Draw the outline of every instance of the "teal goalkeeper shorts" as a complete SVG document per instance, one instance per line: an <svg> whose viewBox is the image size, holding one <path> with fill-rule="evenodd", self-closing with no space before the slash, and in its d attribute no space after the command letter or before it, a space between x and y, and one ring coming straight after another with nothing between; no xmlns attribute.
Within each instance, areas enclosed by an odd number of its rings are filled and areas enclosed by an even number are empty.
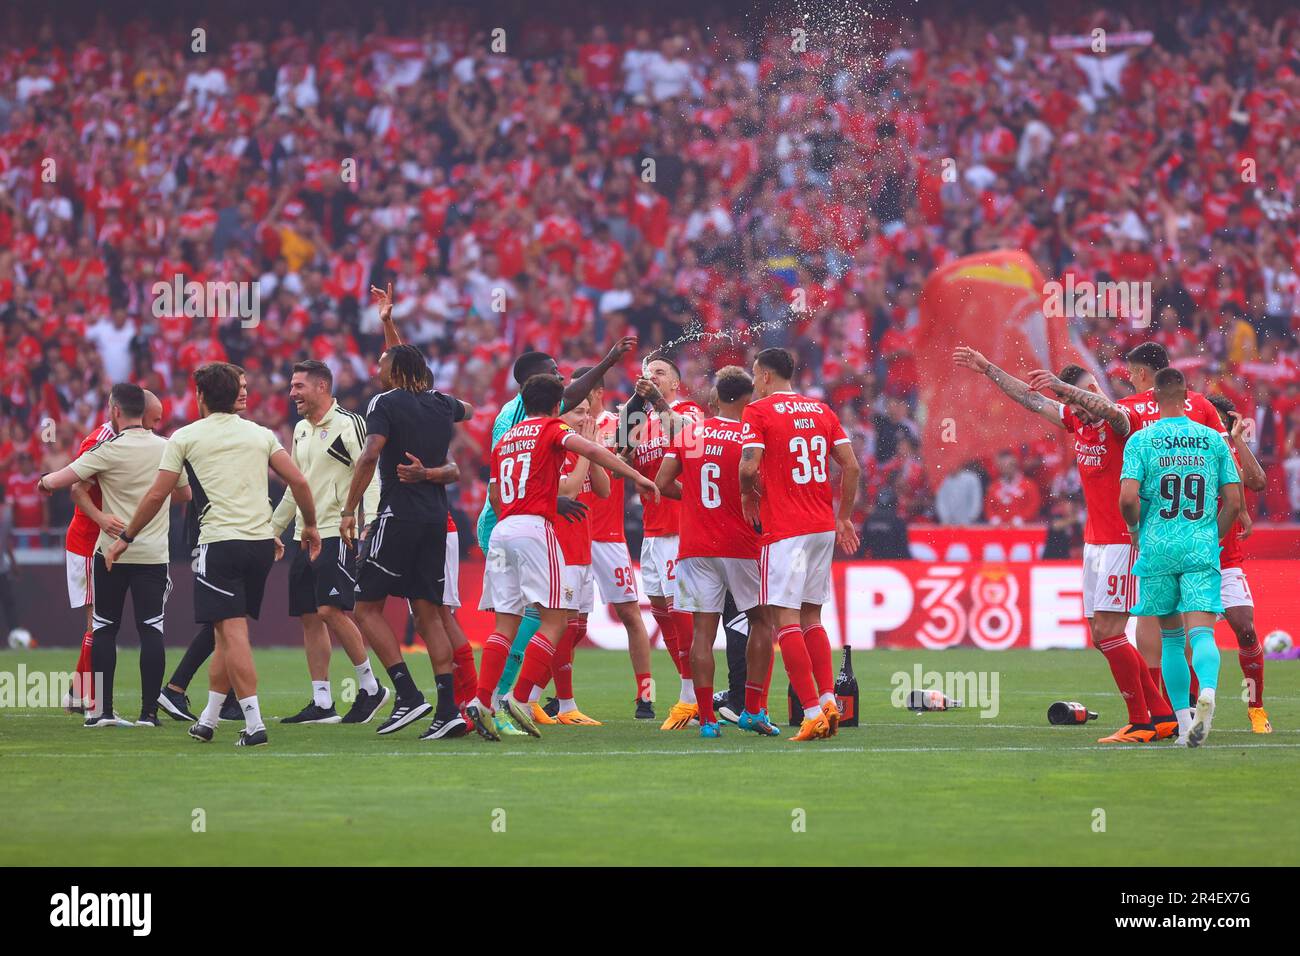
<svg viewBox="0 0 1300 956"><path fill-rule="evenodd" d="M1217 568L1178 574L1144 576L1140 577L1139 602L1130 612L1136 616L1163 616L1194 611L1223 614L1221 594L1221 573Z"/></svg>

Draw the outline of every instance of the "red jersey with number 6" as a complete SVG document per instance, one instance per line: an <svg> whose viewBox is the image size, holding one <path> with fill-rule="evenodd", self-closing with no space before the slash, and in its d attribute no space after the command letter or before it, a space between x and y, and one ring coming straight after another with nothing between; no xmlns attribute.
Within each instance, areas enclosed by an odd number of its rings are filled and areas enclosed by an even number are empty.
<svg viewBox="0 0 1300 956"><path fill-rule="evenodd" d="M1118 503L1124 449L1128 436L1119 436L1105 420L1085 425L1068 405L1061 405L1061 416L1065 429L1075 437L1073 443L1086 508L1085 543L1099 545L1132 543ZM1133 408L1121 405L1130 423L1130 434L1141 427L1139 415Z"/></svg>
<svg viewBox="0 0 1300 956"><path fill-rule="evenodd" d="M678 560L693 557L724 557L757 559L759 555L759 535L743 516L739 482L742 424L736 420L713 417L687 428L666 451L664 457L676 459L680 465L681 503Z"/></svg>
<svg viewBox="0 0 1300 956"><path fill-rule="evenodd" d="M759 448L764 451L760 471L762 541L764 545L790 537L836 530L829 470L831 451L835 445L850 443L836 414L823 402L790 392L777 392L751 403L743 412L742 449Z"/></svg>
<svg viewBox="0 0 1300 956"><path fill-rule="evenodd" d="M670 441L664 434L657 414L652 412L645 427L641 442L633 450L631 464L643 475L653 481L657 475L665 451ZM645 537L661 537L677 535L679 531L679 502L664 497L657 503L652 496L641 494L643 509L643 533ZM679 399L670 404L671 411L697 422L705 418L704 409L695 402L685 399Z"/></svg>
<svg viewBox="0 0 1300 956"><path fill-rule="evenodd" d="M574 433L560 418L533 417L525 419L507 431L493 449L489 481L497 484L501 506L499 520L515 515L539 515L555 523L557 518L557 500L560 476L565 455L565 443Z"/></svg>

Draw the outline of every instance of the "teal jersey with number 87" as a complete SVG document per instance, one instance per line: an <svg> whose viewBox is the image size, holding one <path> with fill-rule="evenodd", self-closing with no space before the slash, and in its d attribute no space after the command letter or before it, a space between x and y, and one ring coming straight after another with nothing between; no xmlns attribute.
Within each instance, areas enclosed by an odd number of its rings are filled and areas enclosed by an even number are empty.
<svg viewBox="0 0 1300 956"><path fill-rule="evenodd" d="M1162 418L1131 435L1125 446L1121 479L1134 479L1140 483L1141 512L1138 536L1138 557L1132 572L1140 577L1176 574L1220 568L1217 517L1220 488L1241 481L1222 434L1184 417Z"/></svg>

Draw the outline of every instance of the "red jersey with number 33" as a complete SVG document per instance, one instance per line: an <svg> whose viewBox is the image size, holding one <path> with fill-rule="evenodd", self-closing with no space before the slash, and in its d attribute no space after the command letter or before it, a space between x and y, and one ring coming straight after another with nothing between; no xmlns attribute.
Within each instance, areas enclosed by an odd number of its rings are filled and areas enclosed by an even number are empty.
<svg viewBox="0 0 1300 956"><path fill-rule="evenodd" d="M722 417L713 417L688 427L664 454L679 461L682 494L680 515L681 523L678 560L693 557L723 557L757 559L759 555L759 535L742 514L739 478L742 424Z"/></svg>
<svg viewBox="0 0 1300 956"><path fill-rule="evenodd" d="M1085 425L1069 406L1061 405L1061 415L1065 430L1071 434L1086 507L1085 543L1099 545L1131 543L1126 524L1119 509L1119 492L1124 448L1128 435L1121 436L1105 421ZM1133 408L1121 405L1130 423L1130 434L1141 427L1139 415Z"/></svg>
<svg viewBox="0 0 1300 956"><path fill-rule="evenodd" d="M539 515L556 524L559 481L566 452L563 445L574 432L559 418L534 417L525 419L507 431L493 449L491 463L491 482L496 483L501 505L499 520L515 515Z"/></svg>
<svg viewBox="0 0 1300 956"><path fill-rule="evenodd" d="M833 446L850 443L836 414L823 402L790 392L777 392L750 404L743 413L742 448L762 448L763 456L760 468L762 543L766 545L786 538L835 530L835 517L829 467Z"/></svg>
<svg viewBox="0 0 1300 956"><path fill-rule="evenodd" d="M643 475L653 481L656 477L669 441L664 435L658 415L652 412L645 427L643 439L634 449L631 464ZM643 533L645 537L665 537L679 534L679 501L663 498L657 502L651 497L641 493L643 509ZM698 422L705 418L704 409L695 402L685 399L678 399L670 405L672 412Z"/></svg>

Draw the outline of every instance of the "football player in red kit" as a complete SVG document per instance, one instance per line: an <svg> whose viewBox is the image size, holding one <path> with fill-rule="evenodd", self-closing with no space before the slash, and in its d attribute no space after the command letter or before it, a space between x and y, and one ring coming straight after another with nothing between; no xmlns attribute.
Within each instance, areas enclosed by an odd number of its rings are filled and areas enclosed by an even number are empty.
<svg viewBox="0 0 1300 956"><path fill-rule="evenodd" d="M859 536L851 521L861 471L850 441L829 405L793 392L791 385L795 369L793 355L781 348L768 348L757 354L753 372L756 400L743 410L742 457L739 476L745 518L763 528L760 558L760 598L781 648L785 668L805 715L795 741L807 741L836 735L840 716L835 701L830 642L821 621L821 607L831 597L831 562L834 545L850 556L858 550ZM828 462L833 459L841 467L841 499L837 515L835 510ZM758 716L747 711L741 715L741 728L753 723Z"/></svg>
<svg viewBox="0 0 1300 956"><path fill-rule="evenodd" d="M1105 658L1128 711L1128 723L1099 743L1143 743L1174 735L1178 724L1138 650L1127 639L1126 629L1131 610L1137 601L1137 580L1131 571L1137 555L1124 520L1119 511L1119 480L1125 443L1137 424L1136 413L1106 399L1092 375L1078 365L1067 365L1058 377L1045 370L1034 370L1026 383L999 369L973 348L959 347L954 353L955 364L984 374L1014 401L1071 434L1088 518L1084 531L1083 610L1092 643ZM1038 389L1055 390L1062 399L1060 403L1038 394Z"/></svg>
<svg viewBox="0 0 1300 956"><path fill-rule="evenodd" d="M692 615L673 610L677 589L676 568L679 538L679 503L672 500L652 500L643 494L643 538L641 550L641 574L654 616L681 679L680 693L661 729L666 730L684 729L699 715L691 669L690 651L694 630ZM639 473L654 483L666 448L688 423L704 420L706 411L697 403L679 396L681 385L680 372L674 363L662 357L646 363L644 377L637 381L636 392L651 410L645 421L634 425L631 436L631 462Z"/></svg>
<svg viewBox="0 0 1300 956"><path fill-rule="evenodd" d="M1243 568L1244 552L1242 541L1249 534L1250 519L1244 508L1241 517L1220 543L1221 595L1225 618L1233 631L1239 646L1239 661L1248 697L1248 717L1253 733L1272 733L1272 726L1263 704L1264 672L1264 651L1255 629L1253 600ZM1209 400L1219 413L1224 427L1229 428L1229 447L1245 488L1258 493L1267 486L1263 470L1244 438L1245 420L1236 410L1231 400L1221 395L1214 395Z"/></svg>
<svg viewBox="0 0 1300 956"><path fill-rule="evenodd" d="M574 697L572 668L574 647L585 638L588 617L594 605L594 588L592 558L592 522L590 506L588 512L576 520L556 522L555 530L565 565L562 600L571 613L552 662L552 673L556 690L556 699L544 708L536 702L542 691L541 686L533 689L530 709L538 725L556 724L600 727L600 722L586 715L578 708ZM565 453L559 495L585 503L606 498L611 493L608 472L572 451ZM590 402L584 400L560 416L562 421L581 437L592 442L599 441L595 421L590 414Z"/></svg>
<svg viewBox="0 0 1300 956"><path fill-rule="evenodd" d="M540 737L528 704L534 686L548 683L555 650L567 624L569 612L564 603L564 561L555 533L557 501L565 453L571 451L633 482L642 493L658 499L655 484L606 449L580 436L557 417L565 388L559 376L542 374L527 379L520 392L526 417L503 435L491 454L489 497L499 521L491 533L486 563L485 598L495 612L495 628L484 647L479 674L478 693L465 709L480 735L490 740L500 740L492 716L493 692L501 676L525 607L537 605L542 625L528 644L518 681L502 702L516 725L530 735Z"/></svg>
<svg viewBox="0 0 1300 956"><path fill-rule="evenodd" d="M676 608L694 615L691 667L698 701L701 738L720 738L721 730L713 709L714 645L728 590L733 595L737 608L748 616L746 709L759 717L750 728L771 736L780 735L767 717L765 701L774 659L765 611L759 606L759 535L743 513L739 482L742 425L740 418L755 389L750 375L736 365L720 369L716 377L718 415L687 426L667 450L655 480L665 498L681 499Z"/></svg>

